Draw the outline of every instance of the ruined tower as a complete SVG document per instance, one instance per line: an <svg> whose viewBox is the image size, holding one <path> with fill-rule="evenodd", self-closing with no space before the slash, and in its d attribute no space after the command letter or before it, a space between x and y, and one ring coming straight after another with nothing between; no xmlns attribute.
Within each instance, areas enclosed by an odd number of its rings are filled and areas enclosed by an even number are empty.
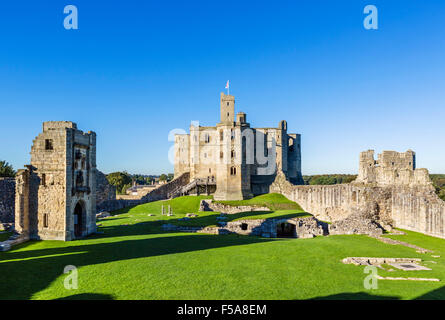
<svg viewBox="0 0 445 320"><path fill-rule="evenodd" d="M43 122L43 131L34 140L31 150L31 164L25 170L19 170L17 176L16 197L16 231L28 236L32 239L53 240L71 240L83 237L96 231L95 213L96 209L96 134L92 132L85 133L77 129L77 125L73 122L61 121Z"/></svg>
<svg viewBox="0 0 445 320"><path fill-rule="evenodd" d="M379 153L376 161L374 158L374 150L368 150L360 153L359 172L356 182L359 183L372 184L380 186L397 185L430 185L430 178L426 169L416 169L416 155L414 151L410 150L401 153L394 151L383 151L380 155Z"/></svg>

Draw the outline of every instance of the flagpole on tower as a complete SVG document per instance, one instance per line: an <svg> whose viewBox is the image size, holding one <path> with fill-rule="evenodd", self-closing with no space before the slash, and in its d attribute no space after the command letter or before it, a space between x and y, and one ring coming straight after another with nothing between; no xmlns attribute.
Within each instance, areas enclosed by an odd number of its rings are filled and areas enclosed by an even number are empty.
<svg viewBox="0 0 445 320"><path fill-rule="evenodd" d="M226 84L226 88L228 91L228 95L230 95L230 90L229 79Z"/></svg>

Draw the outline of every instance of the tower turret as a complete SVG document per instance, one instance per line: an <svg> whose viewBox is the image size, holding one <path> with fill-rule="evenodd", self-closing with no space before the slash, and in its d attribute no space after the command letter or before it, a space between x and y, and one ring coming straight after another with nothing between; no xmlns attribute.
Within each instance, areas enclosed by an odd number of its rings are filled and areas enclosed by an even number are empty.
<svg viewBox="0 0 445 320"><path fill-rule="evenodd" d="M235 113L234 108L235 100L234 96L230 95L225 95L222 91L221 96L220 108L221 112L221 123L232 124L233 124L235 117Z"/></svg>

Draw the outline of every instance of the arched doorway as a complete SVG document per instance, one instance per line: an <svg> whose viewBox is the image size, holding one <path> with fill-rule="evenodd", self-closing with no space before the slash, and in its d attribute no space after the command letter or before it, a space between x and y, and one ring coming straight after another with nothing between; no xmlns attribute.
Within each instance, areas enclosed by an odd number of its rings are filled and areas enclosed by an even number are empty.
<svg viewBox="0 0 445 320"><path fill-rule="evenodd" d="M282 222L284 223L278 223L276 227L277 235L278 238L296 238L296 227L294 224L286 222Z"/></svg>
<svg viewBox="0 0 445 320"><path fill-rule="evenodd" d="M84 220L84 212L83 207L80 201L76 204L74 211L74 234L76 238L78 238L82 237L84 228L85 221Z"/></svg>

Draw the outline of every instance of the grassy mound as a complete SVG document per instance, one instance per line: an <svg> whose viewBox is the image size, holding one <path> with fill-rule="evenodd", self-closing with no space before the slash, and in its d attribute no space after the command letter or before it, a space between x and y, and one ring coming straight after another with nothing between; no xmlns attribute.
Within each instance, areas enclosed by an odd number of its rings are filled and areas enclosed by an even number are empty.
<svg viewBox="0 0 445 320"><path fill-rule="evenodd" d="M154 221L160 231L160 225L167 222L175 225L201 227L216 226L218 221L217 218L221 212L199 212L199 205L201 200L212 198L208 196L183 196L171 200L159 201L153 202L119 210L112 213L113 215L117 215L121 218L129 218L128 223L133 224L137 224L144 220ZM286 209L266 211L244 212L228 215L226 221L233 221L245 219L292 218L310 216L310 214L304 212L297 204L278 194L267 194L249 200L235 201L230 201L236 205L258 205L275 208L279 207L290 208ZM169 204L174 215L172 216L161 216L162 204L166 213ZM194 213L199 216L186 220L181 220L188 213ZM153 217L148 215L154 214Z"/></svg>
<svg viewBox="0 0 445 320"><path fill-rule="evenodd" d="M211 199L211 196L184 196L173 199L157 201L144 204L129 208L125 208L116 211L112 214L132 213L139 213L160 214L162 209L163 204L165 212L167 212L169 204L174 214L179 214L194 213L198 212L201 199Z"/></svg>
<svg viewBox="0 0 445 320"><path fill-rule="evenodd" d="M228 205L236 206L247 205L252 205L265 206L274 211L277 210L302 210L302 208L296 203L288 199L284 196L280 194L274 193L266 194L255 197L251 199L246 200L232 201L215 201L216 203L220 203Z"/></svg>

